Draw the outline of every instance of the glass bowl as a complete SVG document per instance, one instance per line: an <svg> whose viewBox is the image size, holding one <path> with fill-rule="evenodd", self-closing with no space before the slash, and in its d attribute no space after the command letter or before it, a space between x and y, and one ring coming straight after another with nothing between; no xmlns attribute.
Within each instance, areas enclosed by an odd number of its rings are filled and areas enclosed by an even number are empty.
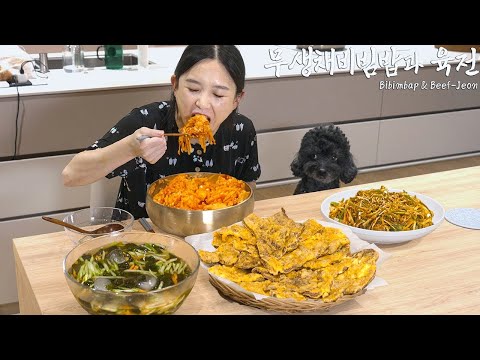
<svg viewBox="0 0 480 360"><path fill-rule="evenodd" d="M172 235L156 233L138 232L123 232L115 234L104 235L79 244L72 249L65 257L63 261L63 271L68 285L74 297L85 310L91 314L108 315L156 315L173 313L180 307L191 291L195 283L198 273L200 261L197 251L191 245L180 238ZM107 248L115 243L154 244L161 246L176 258L180 258L187 264L191 271L185 278L172 285L159 288L159 278L150 291L134 292L116 292L108 290L106 285L100 286L95 282L91 287L76 280L71 272L72 266L82 255L95 253L102 248ZM109 278L108 273L98 277L102 280ZM105 258L111 259L111 255L106 255ZM79 270L77 276L81 275Z"/></svg>
<svg viewBox="0 0 480 360"><path fill-rule="evenodd" d="M114 234L124 232L131 230L135 220L132 214L122 209L110 207L92 207L73 212L67 216L62 220L65 222L90 231L94 230L102 226L115 223L123 225L125 229L112 232L109 234ZM65 231L73 243L77 244L93 238L106 235L105 234L89 235L83 234L74 230L64 227Z"/></svg>

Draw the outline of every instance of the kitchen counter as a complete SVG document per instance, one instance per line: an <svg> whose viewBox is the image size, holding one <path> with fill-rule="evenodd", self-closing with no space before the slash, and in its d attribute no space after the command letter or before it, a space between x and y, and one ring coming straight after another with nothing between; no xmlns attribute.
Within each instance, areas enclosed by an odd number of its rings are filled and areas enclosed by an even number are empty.
<svg viewBox="0 0 480 360"><path fill-rule="evenodd" d="M54 69L47 73L48 79L38 78L32 80L33 86L23 86L18 88L19 92L22 96L118 89L137 87L170 86L170 78L185 46L169 46L167 47L149 47L149 61L154 63L147 68L140 68L136 65L132 66L125 66L120 70L110 70L103 67L99 67L80 73L66 73L61 69ZM294 56L302 52L296 49L296 45L239 45L246 67L246 80L269 79L277 77L298 77L304 75L301 55L296 60ZM395 47L401 56L415 55L419 64L425 67L435 66L430 62L438 60L437 55L438 50L432 45L347 45L344 52L336 52L337 56L342 53L348 62L351 56L365 55L367 60L372 54L371 49L375 49L374 56L378 65L378 55L391 53L391 46ZM16 88L0 88L0 98L17 96ZM358 64L358 58L352 69L348 68L335 70L334 74L362 71ZM312 75L329 74L329 70L318 68ZM463 53L453 52L448 52L449 57L453 58ZM61 53L50 53L49 57L61 58ZM137 50L125 50L125 53L136 54ZM85 52L85 56L95 56L95 52ZM402 69L405 65L404 61L400 61L399 65ZM330 52L323 52L328 56L330 56ZM452 60L452 64L458 62L458 60ZM377 71L383 69L379 66ZM468 58L472 55L467 54ZM423 71L420 67L419 72Z"/></svg>
<svg viewBox="0 0 480 360"><path fill-rule="evenodd" d="M480 287L480 252L479 231L459 227L445 221L433 232L422 238L405 243L393 245L378 245L383 250L392 255L377 271L378 276L387 281L389 285L376 288L350 301L332 308L325 314L480 314L480 303L477 298ZM64 232L13 239L20 309L20 314L86 314L71 294L62 271L62 259L73 246ZM480 166L368 184L361 187L378 187L382 184L388 187L418 192L434 198L447 209L461 207L480 208ZM176 314L270 314L265 311L242 305L223 298L209 282L207 271L201 267L197 281L191 293ZM295 220L310 218L321 219L320 204L328 196L345 188L260 201L256 202L254 212L261 216L270 216L284 206L288 215ZM134 229L142 230L137 222Z"/></svg>

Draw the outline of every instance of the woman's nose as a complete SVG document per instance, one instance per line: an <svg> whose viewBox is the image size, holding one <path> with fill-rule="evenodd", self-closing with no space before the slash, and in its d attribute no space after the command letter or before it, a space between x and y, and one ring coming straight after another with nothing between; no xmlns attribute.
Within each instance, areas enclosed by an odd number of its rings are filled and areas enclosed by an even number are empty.
<svg viewBox="0 0 480 360"><path fill-rule="evenodd" d="M207 108L208 106L208 96L204 93L200 93L195 103L198 108L203 109Z"/></svg>

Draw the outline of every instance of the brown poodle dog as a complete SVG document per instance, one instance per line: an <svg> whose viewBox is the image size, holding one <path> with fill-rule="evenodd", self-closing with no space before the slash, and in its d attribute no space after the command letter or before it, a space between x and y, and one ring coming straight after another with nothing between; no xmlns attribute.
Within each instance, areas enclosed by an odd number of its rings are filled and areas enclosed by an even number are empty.
<svg viewBox="0 0 480 360"><path fill-rule="evenodd" d="M345 183L351 182L357 176L357 168L353 161L353 157L350 151L350 145L347 138L341 129L331 124L314 127L306 133L302 139L300 148L295 158L291 164L291 169L294 176L301 178L294 192L294 194L306 193L335 188L340 187L340 180Z"/></svg>

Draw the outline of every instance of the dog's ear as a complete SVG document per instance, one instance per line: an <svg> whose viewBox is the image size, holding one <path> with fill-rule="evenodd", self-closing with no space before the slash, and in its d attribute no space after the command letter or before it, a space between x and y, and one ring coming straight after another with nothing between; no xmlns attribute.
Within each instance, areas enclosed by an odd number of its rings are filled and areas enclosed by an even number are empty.
<svg viewBox="0 0 480 360"><path fill-rule="evenodd" d="M356 176L358 172L357 168L353 160L353 156L350 152L342 167L343 169L342 173L340 175L340 180L344 183L350 183Z"/></svg>
<svg viewBox="0 0 480 360"><path fill-rule="evenodd" d="M290 166L292 172L294 176L298 177L302 177L303 173L302 165L299 158L299 154L297 154L292 162Z"/></svg>

